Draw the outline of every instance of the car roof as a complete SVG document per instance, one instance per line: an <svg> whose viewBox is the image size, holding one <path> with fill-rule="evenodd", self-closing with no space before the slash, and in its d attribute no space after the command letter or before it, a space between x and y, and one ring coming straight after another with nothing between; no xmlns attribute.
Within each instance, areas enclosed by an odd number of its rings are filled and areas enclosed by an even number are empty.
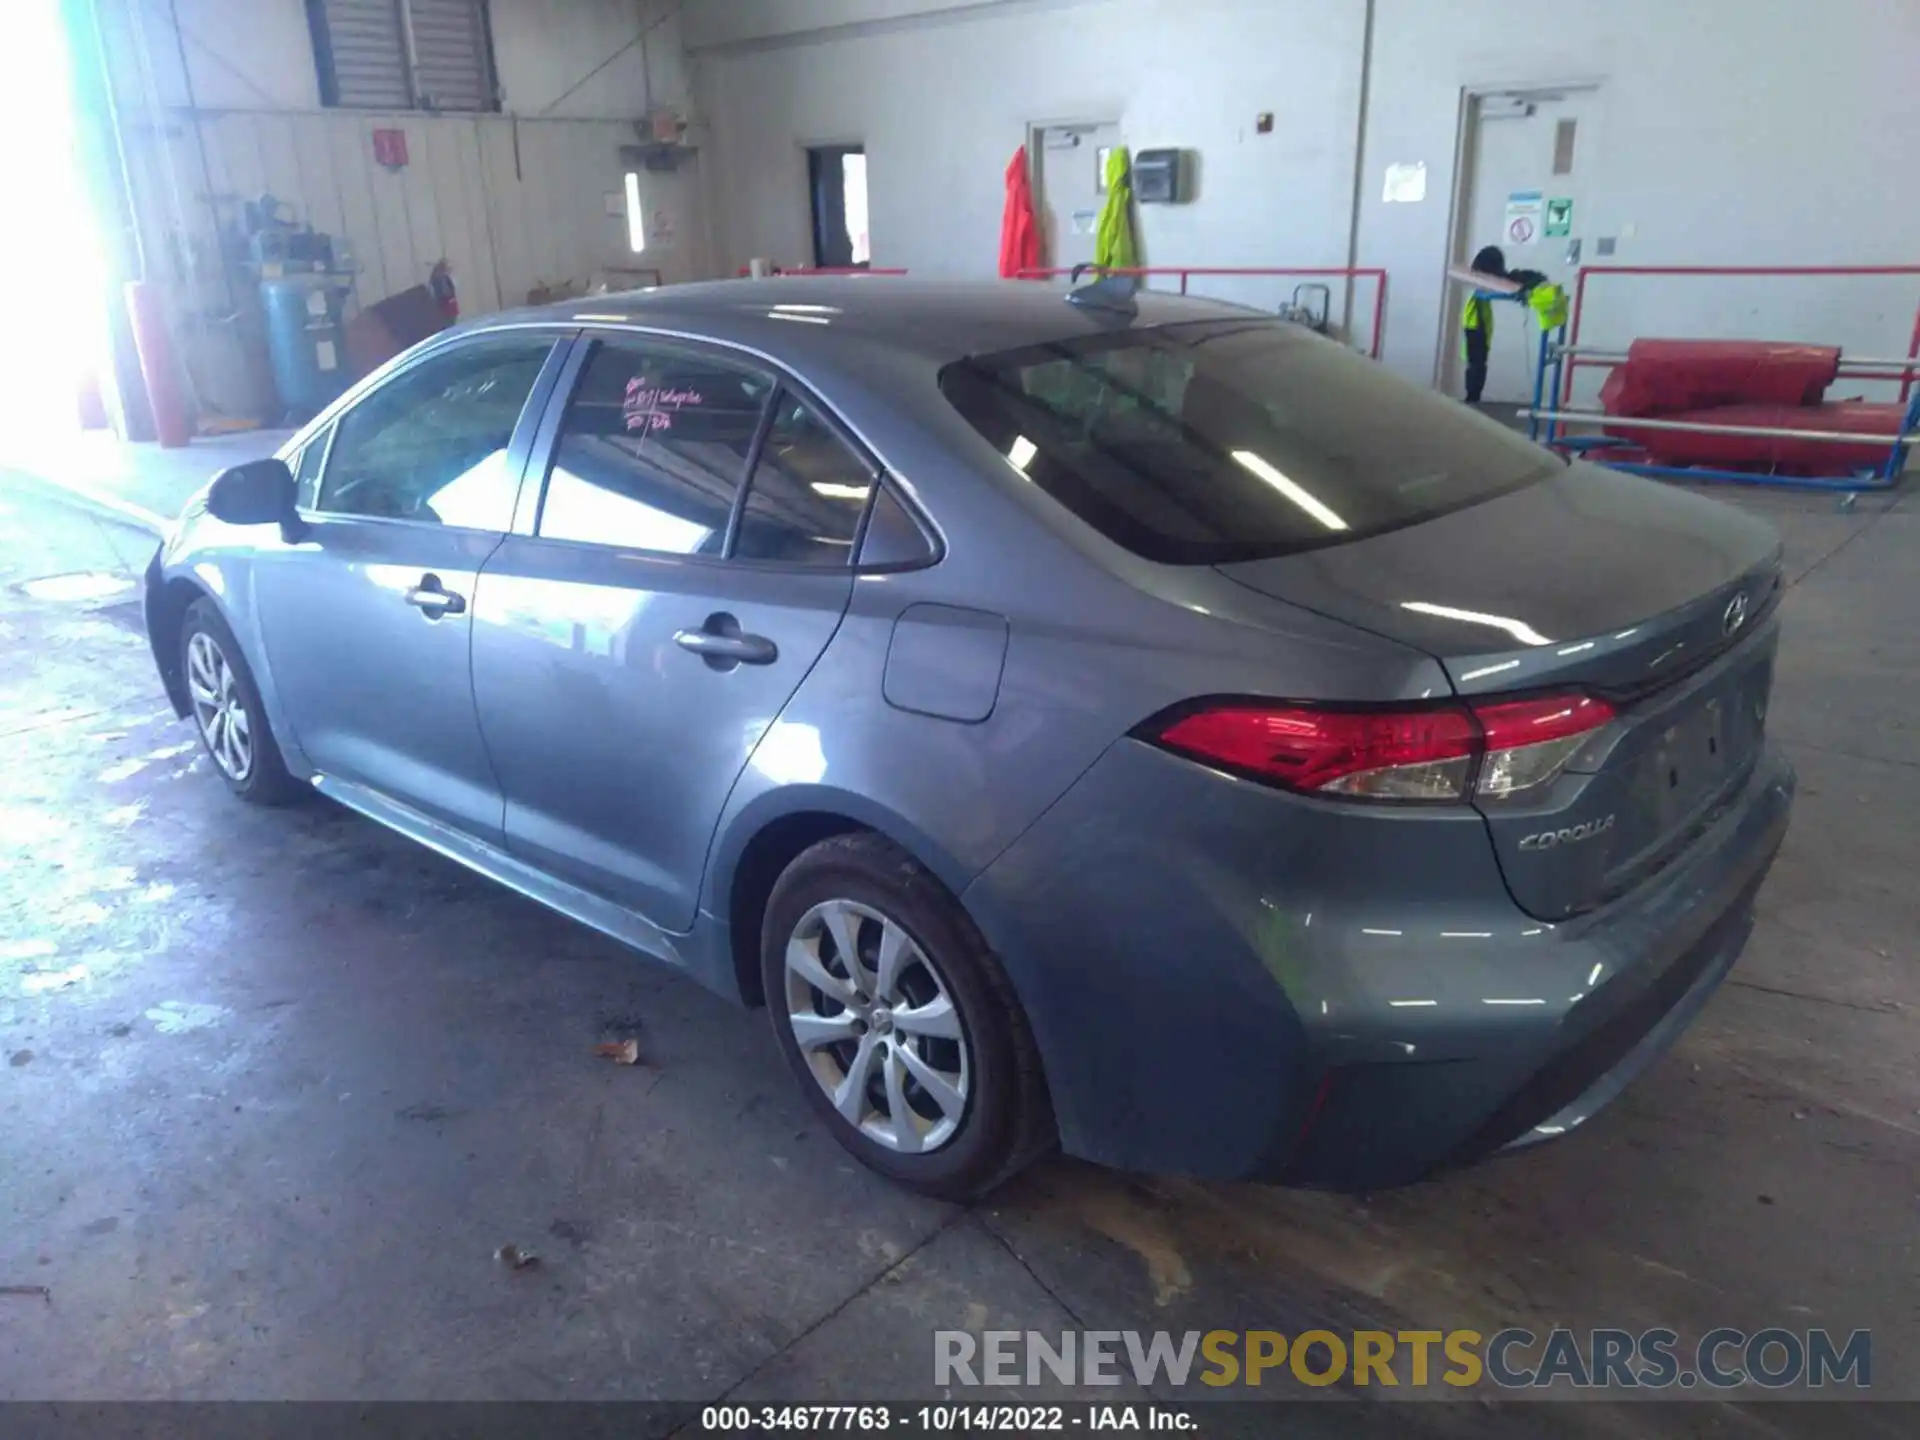
<svg viewBox="0 0 1920 1440"><path fill-rule="evenodd" d="M1247 317L1249 310L1221 302L1147 291L1137 294L1135 316L1068 302L1066 289L1046 282L939 280L870 275L838 276L798 275L682 284L577 299L490 316L465 329L471 331L534 323L634 325L709 337L757 349L799 366L853 348L914 357L940 366L965 356L1060 341L1080 336L1184 321Z"/></svg>

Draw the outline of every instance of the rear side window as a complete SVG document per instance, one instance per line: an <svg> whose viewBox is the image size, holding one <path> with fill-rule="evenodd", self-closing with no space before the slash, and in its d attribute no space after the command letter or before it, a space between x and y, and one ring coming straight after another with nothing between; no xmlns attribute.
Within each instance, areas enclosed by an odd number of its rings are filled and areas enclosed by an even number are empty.
<svg viewBox="0 0 1920 1440"><path fill-rule="evenodd" d="M702 354L646 343L600 342L587 363L565 413L539 517L538 532L543 537L673 554L720 556L728 522L774 382L767 374Z"/></svg>
<svg viewBox="0 0 1920 1440"><path fill-rule="evenodd" d="M1356 353L1279 321L1227 319L1088 337L961 361L941 372L942 391L968 421L1036 486L1109 538L1144 557L1165 563L1208 564L1273 556L1351 541L1437 516L1532 482L1561 463L1512 432L1445 397L1398 379Z"/></svg>
<svg viewBox="0 0 1920 1440"><path fill-rule="evenodd" d="M745 499L734 556L741 559L830 567L847 566L876 479L871 470L810 407L787 391L781 393Z"/></svg>

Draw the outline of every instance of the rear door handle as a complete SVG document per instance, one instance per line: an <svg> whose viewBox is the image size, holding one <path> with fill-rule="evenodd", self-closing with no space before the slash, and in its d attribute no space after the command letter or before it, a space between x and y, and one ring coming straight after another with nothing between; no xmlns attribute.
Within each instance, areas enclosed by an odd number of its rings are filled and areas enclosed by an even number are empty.
<svg viewBox="0 0 1920 1440"><path fill-rule="evenodd" d="M733 616L722 613L710 616L702 628L678 630L674 636L675 642L684 649L701 656L715 669L729 669L739 664L767 665L778 660L778 648L772 640L762 636L741 633L737 620Z"/></svg>
<svg viewBox="0 0 1920 1440"><path fill-rule="evenodd" d="M420 609L429 619L437 619L447 614L460 614L466 611L466 602L464 597L446 590L438 576L430 573L422 576L420 583L404 592L405 602Z"/></svg>

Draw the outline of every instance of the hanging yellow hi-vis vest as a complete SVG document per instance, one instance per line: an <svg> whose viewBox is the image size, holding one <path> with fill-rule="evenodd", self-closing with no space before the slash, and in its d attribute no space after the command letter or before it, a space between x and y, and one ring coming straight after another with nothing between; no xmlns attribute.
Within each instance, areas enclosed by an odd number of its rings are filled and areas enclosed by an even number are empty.
<svg viewBox="0 0 1920 1440"><path fill-rule="evenodd" d="M1566 323L1569 317L1569 303L1565 290L1558 284L1547 282L1535 286L1527 292L1526 301L1535 315L1542 330L1550 330Z"/></svg>
<svg viewBox="0 0 1920 1440"><path fill-rule="evenodd" d="M1468 358L1466 347L1466 333L1477 330L1483 333L1490 347L1494 325L1492 302L1479 294L1469 294L1461 313L1462 339L1462 358Z"/></svg>

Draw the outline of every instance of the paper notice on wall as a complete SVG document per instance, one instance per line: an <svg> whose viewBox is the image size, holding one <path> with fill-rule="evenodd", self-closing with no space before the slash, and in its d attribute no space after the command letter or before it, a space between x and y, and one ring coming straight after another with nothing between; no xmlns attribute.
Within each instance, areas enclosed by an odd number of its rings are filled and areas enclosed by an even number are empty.
<svg viewBox="0 0 1920 1440"><path fill-rule="evenodd" d="M316 343L315 352L316 368L323 372L330 372L338 368L338 358L335 344L331 341L323 340Z"/></svg>
<svg viewBox="0 0 1920 1440"><path fill-rule="evenodd" d="M1094 233L1097 227L1099 211L1091 209L1084 209L1071 212L1070 220L1072 233L1084 235Z"/></svg>
<svg viewBox="0 0 1920 1440"><path fill-rule="evenodd" d="M1550 237L1570 236L1574 203L1572 197L1556 197L1546 201L1545 208L1544 234Z"/></svg>
<svg viewBox="0 0 1920 1440"><path fill-rule="evenodd" d="M1383 202L1388 203L1418 203L1424 200L1426 192L1426 167L1424 162L1398 162L1386 166L1383 187Z"/></svg>
<svg viewBox="0 0 1920 1440"><path fill-rule="evenodd" d="M655 205L647 212L645 229L646 233L646 251L650 254L674 251L677 244L677 220L673 211L664 206Z"/></svg>
<svg viewBox="0 0 1920 1440"><path fill-rule="evenodd" d="M1540 236L1544 203L1543 193L1538 190L1510 192L1506 203L1503 236L1506 243L1515 246L1527 246L1533 244Z"/></svg>

